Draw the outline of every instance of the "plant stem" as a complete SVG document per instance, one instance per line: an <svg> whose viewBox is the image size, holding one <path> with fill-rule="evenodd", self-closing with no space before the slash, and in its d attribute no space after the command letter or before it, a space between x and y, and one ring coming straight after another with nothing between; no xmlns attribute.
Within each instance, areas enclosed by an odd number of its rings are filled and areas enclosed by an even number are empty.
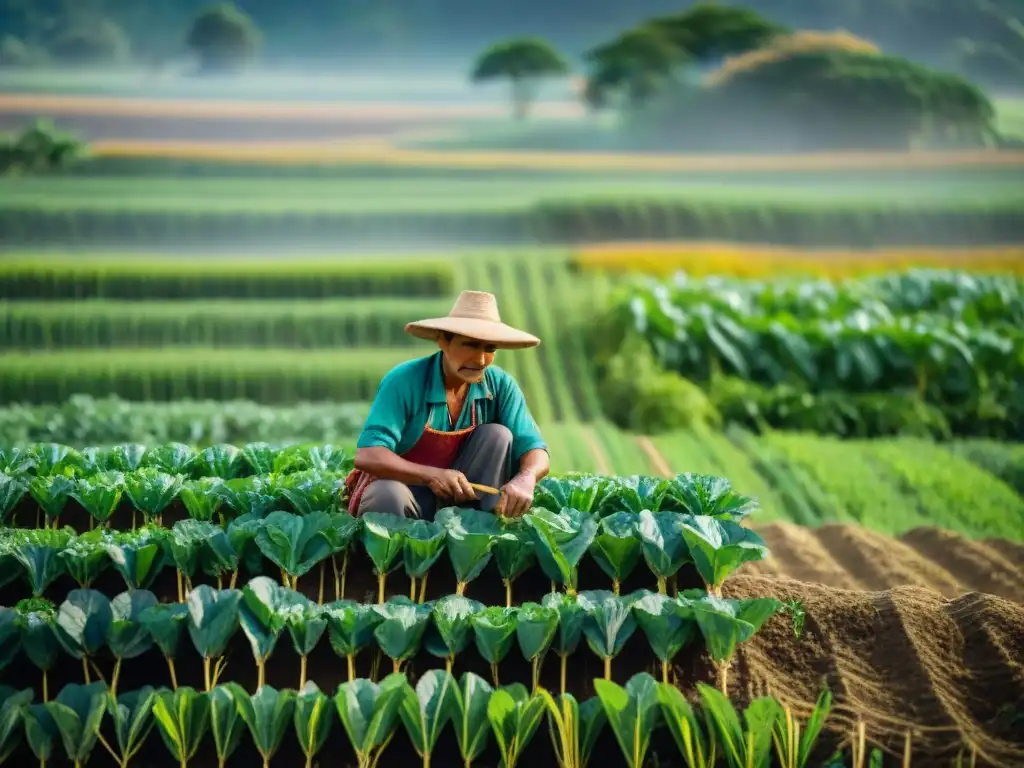
<svg viewBox="0 0 1024 768"><path fill-rule="evenodd" d="M719 685L721 692L728 697L728 662L722 662L719 666Z"/></svg>
<svg viewBox="0 0 1024 768"><path fill-rule="evenodd" d="M398 674L401 670L401 661L398 659L392 659L393 663L393 672Z"/></svg>
<svg viewBox="0 0 1024 768"><path fill-rule="evenodd" d="M385 601L385 588L386 574L378 573L378 604L383 604Z"/></svg>
<svg viewBox="0 0 1024 768"><path fill-rule="evenodd" d="M336 557L333 553L331 557L332 570L334 579L334 586L335 600L341 600L341 592L339 574Z"/></svg>
<svg viewBox="0 0 1024 768"><path fill-rule="evenodd" d="M355 680L355 672L354 655L347 655L348 677L349 681Z"/></svg>
<svg viewBox="0 0 1024 768"><path fill-rule="evenodd" d="M613 589L613 592L617 597L620 593L620 583L618 579L613 579L612 585Z"/></svg>
<svg viewBox="0 0 1024 768"><path fill-rule="evenodd" d="M105 678L102 672L99 667L95 662L90 659L90 665L94 673L98 680L105 683Z"/></svg>
<svg viewBox="0 0 1024 768"><path fill-rule="evenodd" d="M495 687L496 688L500 687L499 676L499 668L497 664L492 663L490 666L491 668L492 679Z"/></svg>
<svg viewBox="0 0 1024 768"><path fill-rule="evenodd" d="M213 678L212 682L215 687L217 685L224 667L226 666L225 658L223 657L218 658L213 671Z"/></svg>
<svg viewBox="0 0 1024 768"><path fill-rule="evenodd" d="M340 593L338 599L344 599L346 588L347 567L349 556L349 549L346 548L343 559L341 571L341 580Z"/></svg>
<svg viewBox="0 0 1024 768"><path fill-rule="evenodd" d="M222 579L222 575L218 572L216 579L217 577L217 589L219 590L223 589Z"/></svg>
<svg viewBox="0 0 1024 768"><path fill-rule="evenodd" d="M539 677L541 654L537 654L532 661L532 692L536 692L539 685Z"/></svg>
<svg viewBox="0 0 1024 768"><path fill-rule="evenodd" d="M258 664L258 673L257 690L261 689L265 683L265 662L261 660Z"/></svg>
<svg viewBox="0 0 1024 768"><path fill-rule="evenodd" d="M466 587L466 583L460 581L457 583L456 594L458 596L463 596L465 592Z"/></svg>
<svg viewBox="0 0 1024 768"><path fill-rule="evenodd" d="M416 577L412 576L410 578L410 600L414 602L417 600Z"/></svg>
<svg viewBox="0 0 1024 768"><path fill-rule="evenodd" d="M300 658L300 682L299 687L300 691L305 686L307 674L307 656L303 654Z"/></svg>
<svg viewBox="0 0 1024 768"><path fill-rule="evenodd" d="M426 590L429 573L429 571L424 574L420 581L420 585L418 601L419 604L423 604L425 601Z"/></svg>
<svg viewBox="0 0 1024 768"><path fill-rule="evenodd" d="M453 663L453 657L449 655L446 659L446 672L451 675Z"/></svg>
<svg viewBox="0 0 1024 768"><path fill-rule="evenodd" d="M663 595L667 595L667 586L666 579L662 577L658 577L657 582L658 590L659 594Z"/></svg>
<svg viewBox="0 0 1024 768"><path fill-rule="evenodd" d="M237 581L238 573L238 568L232 572L231 578L229 582L229 589L234 589L236 585Z"/></svg>
<svg viewBox="0 0 1024 768"><path fill-rule="evenodd" d="M564 696L566 692L567 682L567 655L560 655L560 672L561 694Z"/></svg>
<svg viewBox="0 0 1024 768"><path fill-rule="evenodd" d="M204 656L203 663L205 689L208 693L211 689L211 679L210 658Z"/></svg>
<svg viewBox="0 0 1024 768"><path fill-rule="evenodd" d="M673 598L678 597L678 573L673 575L671 580L672 582L672 588Z"/></svg>
<svg viewBox="0 0 1024 768"><path fill-rule="evenodd" d="M323 605L324 600L325 582L326 560L320 562L320 566L318 596L318 604Z"/></svg>
<svg viewBox="0 0 1024 768"><path fill-rule="evenodd" d="M512 603L512 584L511 579L503 579L506 590L506 608L511 607Z"/></svg>
<svg viewBox="0 0 1024 768"><path fill-rule="evenodd" d="M116 698L117 692L117 688L122 661L121 657L118 657L115 662L110 688L110 693Z"/></svg>
<svg viewBox="0 0 1024 768"><path fill-rule="evenodd" d="M86 685L91 683L90 676L87 658L84 655L82 658L82 665L84 676L84 681Z"/></svg>
<svg viewBox="0 0 1024 768"><path fill-rule="evenodd" d="M282 584L286 588L290 588L290 580L288 575L283 568L279 570L280 572Z"/></svg>
<svg viewBox="0 0 1024 768"><path fill-rule="evenodd" d="M611 681L611 657L606 657L604 660L604 679Z"/></svg>
<svg viewBox="0 0 1024 768"><path fill-rule="evenodd" d="M662 665L662 682L668 685L669 681L669 663L663 661L661 667Z"/></svg>
<svg viewBox="0 0 1024 768"><path fill-rule="evenodd" d="M48 679L47 670L44 669L42 672L42 678L43 700L44 703L48 701Z"/></svg>
<svg viewBox="0 0 1024 768"><path fill-rule="evenodd" d="M178 602L181 603L185 602L183 592L182 575L180 570L176 568L176 579Z"/></svg>
<svg viewBox="0 0 1024 768"><path fill-rule="evenodd" d="M175 665L173 657L169 656L165 656L166 661L169 669L172 688L173 691L176 691L178 687Z"/></svg>

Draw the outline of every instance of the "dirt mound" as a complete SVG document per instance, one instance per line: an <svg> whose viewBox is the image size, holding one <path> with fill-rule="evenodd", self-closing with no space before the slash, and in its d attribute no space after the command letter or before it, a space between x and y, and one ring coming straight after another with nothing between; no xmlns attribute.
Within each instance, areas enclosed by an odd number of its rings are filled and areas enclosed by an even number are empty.
<svg viewBox="0 0 1024 768"><path fill-rule="evenodd" d="M1024 547L1010 542L996 541L973 541L957 533L933 528L916 528L896 540L855 526L832 524L809 530L786 522L754 527L764 539L772 555L765 561L745 566L744 573L818 583L841 589L866 590L883 590L906 586L929 588L948 598L972 592L981 592L1024 604Z"/></svg>
<svg viewBox="0 0 1024 768"><path fill-rule="evenodd" d="M800 600L807 616L801 637L796 639L791 619L784 614L771 618L757 635L738 649L732 692L753 696L770 692L805 715L825 683L834 692L835 706L829 721L832 743L849 737L859 718L865 722L868 739L898 757L902 753L907 732L911 734L914 766L949 765L959 750L976 750L977 765L1024 766L1024 725L1019 714L1024 707L1024 605L974 591L951 601L931 589L906 585L885 591L843 590L817 584L747 575L728 581L725 592L734 598L771 594L782 600ZM876 569L870 579L883 578L884 569Z"/></svg>

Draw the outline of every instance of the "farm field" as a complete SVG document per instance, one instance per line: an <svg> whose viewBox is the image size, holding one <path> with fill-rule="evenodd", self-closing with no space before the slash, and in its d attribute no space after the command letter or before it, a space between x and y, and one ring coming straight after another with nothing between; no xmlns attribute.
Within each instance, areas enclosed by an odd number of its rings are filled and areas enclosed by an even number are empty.
<svg viewBox="0 0 1024 768"><path fill-rule="evenodd" d="M1015 384L1024 378L1024 206L1021 152L923 153L737 158L398 148L399 138L501 119L507 105L465 101L450 82L389 104L291 103L167 91L151 99L0 95L0 123L50 103L98 137L92 158L67 174L0 177L0 705L0 751L15 765L62 759L93 765L150 765L367 764L367 748L390 763L578 767L558 757L577 742L612 765L638 743L616 714L629 700L662 719L634 767L684 764L685 699L704 716L699 729L725 747L711 684L741 707L760 695L775 724L761 733L769 752L788 740L782 706L805 726L824 684L833 704L810 765L851 766L856 739L914 765L1024 766L1024 409ZM445 314L460 289L495 291L504 320L542 336L541 347L497 356L517 379L553 453L531 516L509 525L473 511L447 510L435 522L349 517L344 511L355 440L381 376L395 364L432 349L402 332L409 319ZM580 736L557 731L567 692L579 700ZM387 741L372 747L358 725L374 708ZM544 120L574 121L557 102L540 110ZM448 695L447 713L430 729L431 707ZM115 686L123 707L106 710L105 688ZM485 742L467 757L467 726ZM520 753L508 755L509 729L518 729ZM91 87L85 72L66 89ZM135 87L109 80L111 95ZM85 726L67 731L66 711Z"/></svg>

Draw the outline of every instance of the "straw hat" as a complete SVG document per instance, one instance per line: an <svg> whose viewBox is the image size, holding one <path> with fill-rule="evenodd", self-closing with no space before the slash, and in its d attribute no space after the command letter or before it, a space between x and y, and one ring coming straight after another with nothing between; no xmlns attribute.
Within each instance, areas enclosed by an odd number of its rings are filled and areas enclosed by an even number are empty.
<svg viewBox="0 0 1024 768"><path fill-rule="evenodd" d="M412 335L426 340L436 340L441 332L448 332L493 344L499 348L517 349L534 347L541 343L537 337L502 323L498 310L496 297L491 293L475 291L462 291L447 317L427 319L406 324L405 330Z"/></svg>

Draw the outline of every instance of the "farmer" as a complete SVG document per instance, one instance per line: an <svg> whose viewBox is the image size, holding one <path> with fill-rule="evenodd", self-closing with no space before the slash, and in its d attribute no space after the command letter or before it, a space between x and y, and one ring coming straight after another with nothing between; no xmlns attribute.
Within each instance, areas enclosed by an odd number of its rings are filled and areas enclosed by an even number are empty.
<svg viewBox="0 0 1024 768"><path fill-rule="evenodd" d="M448 316L409 323L404 330L419 338L436 341L439 352L398 365L383 377L357 445L354 470L345 481L350 493L349 510L355 517L369 511L432 520L437 509L449 506L472 506L511 518L530 511L536 484L550 469L546 445L528 409L519 386L509 374L493 365L496 349L522 349L537 346L541 340L501 322L495 297L488 292L462 291ZM477 484L500 490L500 495L476 490L470 484Z"/></svg>

